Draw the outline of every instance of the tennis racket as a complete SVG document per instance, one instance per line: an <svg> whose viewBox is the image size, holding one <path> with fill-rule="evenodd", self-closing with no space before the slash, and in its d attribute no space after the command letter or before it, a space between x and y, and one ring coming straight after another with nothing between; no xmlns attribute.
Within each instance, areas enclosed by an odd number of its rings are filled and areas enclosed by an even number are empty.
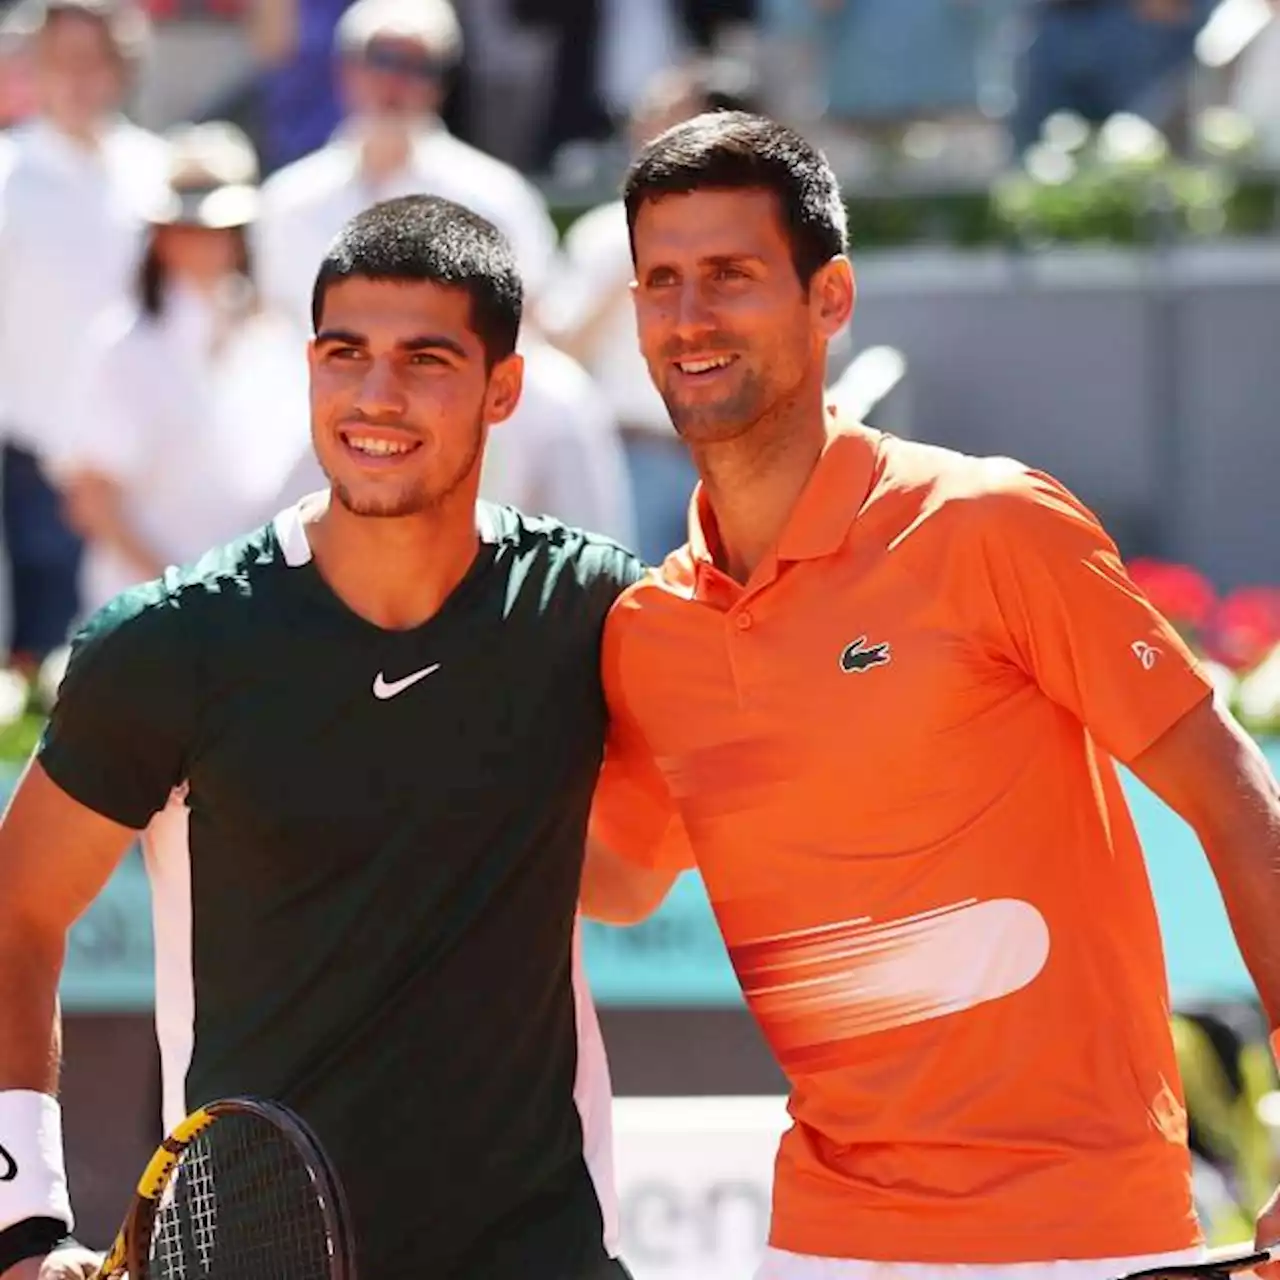
<svg viewBox="0 0 1280 1280"><path fill-rule="evenodd" d="M1269 1262L1280 1261L1280 1247L1252 1249L1234 1246L1210 1251L1201 1261L1151 1268L1131 1273L1120 1280L1157 1280L1166 1276L1172 1280L1223 1280L1235 1274Z"/></svg>
<svg viewBox="0 0 1280 1280"><path fill-rule="evenodd" d="M337 1175L314 1135L299 1117L278 1103L250 1098L231 1098L210 1103L185 1118L162 1143L145 1169L124 1222L97 1275L101 1280L267 1280L356 1280L353 1244L345 1201Z"/></svg>

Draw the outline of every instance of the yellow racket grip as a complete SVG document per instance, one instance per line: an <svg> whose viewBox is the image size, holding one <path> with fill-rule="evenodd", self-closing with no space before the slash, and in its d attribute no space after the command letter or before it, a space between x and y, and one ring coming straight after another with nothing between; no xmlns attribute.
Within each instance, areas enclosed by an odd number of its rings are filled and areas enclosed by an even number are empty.
<svg viewBox="0 0 1280 1280"><path fill-rule="evenodd" d="M126 1253L126 1242L122 1232L116 1238L93 1280L111 1280L115 1277L122 1276L125 1272L127 1264Z"/></svg>

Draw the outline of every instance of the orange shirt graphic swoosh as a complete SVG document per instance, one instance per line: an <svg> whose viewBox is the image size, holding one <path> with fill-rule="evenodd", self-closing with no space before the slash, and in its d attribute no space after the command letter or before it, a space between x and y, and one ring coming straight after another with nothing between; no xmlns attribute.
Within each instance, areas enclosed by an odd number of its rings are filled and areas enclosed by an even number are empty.
<svg viewBox="0 0 1280 1280"><path fill-rule="evenodd" d="M1043 915L1030 903L1014 899L960 902L934 911L874 924L862 919L760 939L732 948L732 957L747 998L757 1016L768 1026L776 1049L785 1057L786 1049L869 1034L964 1011L1023 989L1042 971L1049 953L1049 931Z"/></svg>

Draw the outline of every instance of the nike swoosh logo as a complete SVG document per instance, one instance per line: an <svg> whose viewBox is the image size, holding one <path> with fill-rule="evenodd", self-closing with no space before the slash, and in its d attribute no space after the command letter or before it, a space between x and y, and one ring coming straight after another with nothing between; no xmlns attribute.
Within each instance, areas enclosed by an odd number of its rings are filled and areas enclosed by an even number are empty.
<svg viewBox="0 0 1280 1280"><path fill-rule="evenodd" d="M5 1183L15 1181L19 1170L16 1161L9 1151L0 1145L0 1183Z"/></svg>
<svg viewBox="0 0 1280 1280"><path fill-rule="evenodd" d="M387 700L393 698L402 692L438 670L442 664L436 663L393 682L387 682L382 672L378 673L373 682L373 692L375 697L381 700Z"/></svg>

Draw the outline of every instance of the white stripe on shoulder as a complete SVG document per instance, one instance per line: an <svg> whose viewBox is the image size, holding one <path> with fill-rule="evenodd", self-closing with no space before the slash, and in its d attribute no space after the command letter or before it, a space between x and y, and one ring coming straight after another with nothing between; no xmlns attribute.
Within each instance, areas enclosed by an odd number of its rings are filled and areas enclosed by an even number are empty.
<svg viewBox="0 0 1280 1280"><path fill-rule="evenodd" d="M328 506L329 493L322 491L304 496L296 503L277 514L272 523L288 567L299 567L310 562L312 555L306 532L306 524Z"/></svg>
<svg viewBox="0 0 1280 1280"><path fill-rule="evenodd" d="M299 567L312 561L312 553L305 527L327 508L330 497L324 490L304 496L296 503L278 513L272 521L276 536L289 567ZM491 543L499 541L501 534L496 511L486 502L478 501L475 510L476 528L482 542Z"/></svg>

